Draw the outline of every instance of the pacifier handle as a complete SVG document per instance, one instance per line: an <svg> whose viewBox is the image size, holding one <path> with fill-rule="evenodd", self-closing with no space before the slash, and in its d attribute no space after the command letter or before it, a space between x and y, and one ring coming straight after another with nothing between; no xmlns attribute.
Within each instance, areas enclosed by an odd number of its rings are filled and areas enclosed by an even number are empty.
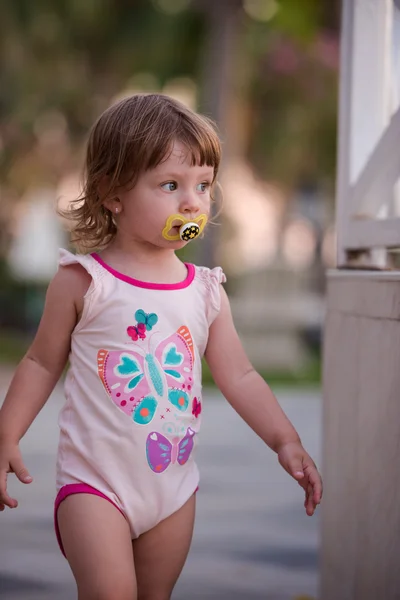
<svg viewBox="0 0 400 600"><path fill-rule="evenodd" d="M202 214L192 220L188 220L179 214L174 214L169 216L162 232L162 236L169 241L175 241L179 240L186 241L191 241L201 234L206 224L208 218L206 214ZM174 222L181 223L178 233L171 235L170 232Z"/></svg>

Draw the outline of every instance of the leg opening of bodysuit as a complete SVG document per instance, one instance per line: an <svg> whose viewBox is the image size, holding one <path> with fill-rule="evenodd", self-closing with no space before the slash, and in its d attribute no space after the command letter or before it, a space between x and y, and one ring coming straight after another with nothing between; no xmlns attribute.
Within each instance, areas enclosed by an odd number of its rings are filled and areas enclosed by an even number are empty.
<svg viewBox="0 0 400 600"><path fill-rule="evenodd" d="M76 484L67 484L60 489L55 500L54 509L54 526L58 544L63 555L66 557L63 546L57 518L58 509L60 505L68 496L81 493L95 495L105 499L118 509L125 518L126 516L120 508L109 498L101 492L86 484L80 483Z"/></svg>

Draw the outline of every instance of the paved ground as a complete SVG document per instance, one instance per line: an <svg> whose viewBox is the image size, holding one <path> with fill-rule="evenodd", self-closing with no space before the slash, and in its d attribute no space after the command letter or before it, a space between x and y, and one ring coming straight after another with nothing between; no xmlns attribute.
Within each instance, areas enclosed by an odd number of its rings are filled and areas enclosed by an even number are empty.
<svg viewBox="0 0 400 600"><path fill-rule="evenodd" d="M275 455L261 442L217 393L209 392L206 396L202 433L198 456L202 476L194 540L186 566L173 595L173 600L294 600L301 597L317 598L318 516L309 519L304 513L302 492L277 463ZM20 500L20 508L0 514L0 600L71 600L76 598L74 583L67 564L58 549L53 531L52 508L54 495L53 478L57 437L57 414L62 402L62 390L58 388L22 442L25 460L36 481L28 487L10 480L10 488ZM298 429L307 449L319 462L320 426L320 394L314 391L280 391L278 395L282 405ZM0 371L0 403L9 375Z"/></svg>

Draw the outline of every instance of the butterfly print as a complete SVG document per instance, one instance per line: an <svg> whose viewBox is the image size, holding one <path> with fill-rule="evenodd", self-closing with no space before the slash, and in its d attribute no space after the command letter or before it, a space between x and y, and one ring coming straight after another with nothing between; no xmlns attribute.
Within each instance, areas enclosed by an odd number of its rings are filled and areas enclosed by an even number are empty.
<svg viewBox="0 0 400 600"><path fill-rule="evenodd" d="M127 327L127 333L131 340L124 349L109 351L105 349L99 349L97 359L99 376L107 393L115 405L138 425L143 426L150 425L158 412L161 419L165 419L167 413L174 414L175 422L164 423L163 430L164 434L153 430L147 437L145 442L147 462L151 470L158 474L164 472L170 464L184 465L188 460L194 446L195 431L183 424L182 418L192 405L191 393L193 384L194 346L189 329L184 325L166 338L159 341L159 333L155 331L146 336L158 321L157 315L139 310L134 314L138 325ZM196 419L199 414L200 404L196 398Z"/></svg>
<svg viewBox="0 0 400 600"><path fill-rule="evenodd" d="M200 401L196 398L198 397L194 397L193 400L192 409L192 413L196 418L197 419L200 415L202 410L202 406Z"/></svg>
<svg viewBox="0 0 400 600"><path fill-rule="evenodd" d="M194 445L194 439L195 432L189 427L184 438L179 441L179 437L174 437L171 443L165 436L157 432L153 432L148 435L146 443L146 454L148 463L151 469L156 473L161 473L165 471L170 464L177 463L181 465L185 465L189 458Z"/></svg>
<svg viewBox="0 0 400 600"><path fill-rule="evenodd" d="M146 425L153 419L160 401L172 404L179 413L183 413L188 409L190 402L190 392L193 381L194 348L190 332L186 326L182 326L174 333L157 344L153 343L153 337L143 342L147 347L137 344L128 345L125 350L109 351L105 349L99 350L97 358L98 364L98 373L105 389L115 404L136 423Z"/></svg>
<svg viewBox="0 0 400 600"><path fill-rule="evenodd" d="M151 331L153 327L158 321L158 316L154 313L147 314L142 309L136 310L135 317L137 323L136 325L132 325L127 328L127 332L130 337L133 341L137 341L139 339L143 340L146 339L146 331Z"/></svg>
<svg viewBox="0 0 400 600"><path fill-rule="evenodd" d="M127 332L130 337L133 341L137 341L140 337L140 339L145 339L146 337L146 328L145 324L141 323L138 323L137 326L130 326L127 328Z"/></svg>
<svg viewBox="0 0 400 600"><path fill-rule="evenodd" d="M149 313L151 314L146 313L141 309L140 309L136 311L135 316L136 321L137 319L138 325L145 325L143 326L147 329L145 330L151 331L154 326L158 321L158 316L154 313Z"/></svg>

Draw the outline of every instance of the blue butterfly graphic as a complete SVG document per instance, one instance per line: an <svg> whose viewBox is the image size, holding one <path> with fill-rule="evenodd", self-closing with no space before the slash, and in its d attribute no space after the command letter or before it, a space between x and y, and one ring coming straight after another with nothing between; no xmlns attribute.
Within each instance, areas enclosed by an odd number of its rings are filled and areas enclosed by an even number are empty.
<svg viewBox="0 0 400 600"><path fill-rule="evenodd" d="M138 324L144 324L146 328L146 330L151 331L158 321L158 316L154 313L145 313L142 309L138 309L135 314L135 318Z"/></svg>

